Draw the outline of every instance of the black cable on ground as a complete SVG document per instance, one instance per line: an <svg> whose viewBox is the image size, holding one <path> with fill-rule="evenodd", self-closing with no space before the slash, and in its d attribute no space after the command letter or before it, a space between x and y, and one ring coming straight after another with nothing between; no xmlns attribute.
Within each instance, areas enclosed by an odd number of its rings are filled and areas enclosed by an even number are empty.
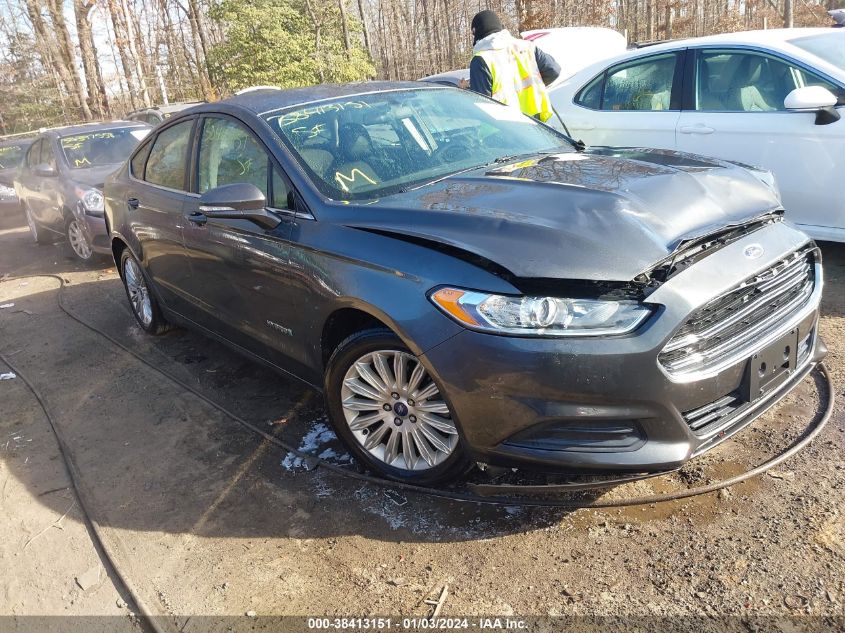
<svg viewBox="0 0 845 633"><path fill-rule="evenodd" d="M11 362L4 354L0 351L0 361L7 365L26 386L33 395L43 412L51 428L55 438L80 509L96 541L95 545L103 554L108 565L117 577L128 595L133 602L136 610L156 633L165 633L156 621L153 614L146 605L130 579L123 573L115 561L106 545L106 540L99 522L89 513L88 496L84 489L78 469L62 433L55 421L42 394L20 369Z"/></svg>
<svg viewBox="0 0 845 633"><path fill-rule="evenodd" d="M496 505L548 507L571 509L593 509L614 508L657 503L678 500L712 492L746 481L776 466L802 450L820 433L832 416L834 405L834 388L828 371L821 362L816 368L825 376L828 395L826 409L819 421L783 452L741 475L707 485L671 493L586 503L572 500L550 499L532 499L496 496L484 496L452 490L432 488L384 479L358 472L326 461L313 454L301 451L244 419L211 399L192 386L151 362L104 331L87 322L67 308L62 300L66 285L63 277L53 274L36 274L0 279L0 282L37 278L52 278L59 281L58 300L59 308L71 318L96 334L104 338L145 365L224 414L240 425L279 447L300 458L310 467L319 467L346 477L367 483L457 501Z"/></svg>

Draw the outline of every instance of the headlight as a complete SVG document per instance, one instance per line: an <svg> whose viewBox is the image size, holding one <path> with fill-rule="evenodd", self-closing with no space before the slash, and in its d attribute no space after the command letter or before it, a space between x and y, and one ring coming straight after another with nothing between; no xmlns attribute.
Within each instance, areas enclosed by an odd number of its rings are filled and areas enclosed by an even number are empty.
<svg viewBox="0 0 845 633"><path fill-rule="evenodd" d="M633 301L611 301L587 299L572 299L549 297L520 297L497 295L452 288L441 288L429 296L432 302L446 314L469 328L494 333L528 336L592 336L625 334L634 330L652 312L649 308Z"/></svg>
<svg viewBox="0 0 845 633"><path fill-rule="evenodd" d="M79 197L85 211L92 215L102 215L104 212L104 200L102 192L97 189L83 189L77 188L76 192Z"/></svg>

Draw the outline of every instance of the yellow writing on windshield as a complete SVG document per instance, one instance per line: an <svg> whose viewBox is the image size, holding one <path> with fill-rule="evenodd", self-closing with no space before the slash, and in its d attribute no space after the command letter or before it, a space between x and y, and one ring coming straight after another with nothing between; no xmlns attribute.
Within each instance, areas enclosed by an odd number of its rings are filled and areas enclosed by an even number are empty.
<svg viewBox="0 0 845 633"><path fill-rule="evenodd" d="M86 141L93 139L106 139L115 138L115 135L111 132L99 132L97 133L92 133L65 137L61 139L61 145L63 149L69 149L76 150L81 149Z"/></svg>
<svg viewBox="0 0 845 633"><path fill-rule="evenodd" d="M348 185L349 184L355 183L359 176L365 181L373 185L378 183L369 177L358 168L353 168L348 176L338 171L335 175L335 179L344 192L350 192Z"/></svg>
<svg viewBox="0 0 845 633"><path fill-rule="evenodd" d="M83 157L83 158L74 160L74 165L75 167L79 167L85 165L89 165L91 164L87 157Z"/></svg>
<svg viewBox="0 0 845 633"><path fill-rule="evenodd" d="M333 112L340 112L349 109L362 109L371 107L368 103L361 101L348 101L348 102L325 104L269 117L267 120L271 121L275 120L280 128L284 128L297 123L308 120L313 116Z"/></svg>

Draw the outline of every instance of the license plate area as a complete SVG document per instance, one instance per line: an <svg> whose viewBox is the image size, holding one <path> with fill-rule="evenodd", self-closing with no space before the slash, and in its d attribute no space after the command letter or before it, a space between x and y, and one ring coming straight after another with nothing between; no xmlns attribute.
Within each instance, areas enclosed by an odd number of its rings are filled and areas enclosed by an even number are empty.
<svg viewBox="0 0 845 633"><path fill-rule="evenodd" d="M797 363L797 351L799 335L799 328L795 328L750 358L747 364L746 373L744 382L745 390L744 396L748 402L753 402L763 397L780 386L794 373Z"/></svg>

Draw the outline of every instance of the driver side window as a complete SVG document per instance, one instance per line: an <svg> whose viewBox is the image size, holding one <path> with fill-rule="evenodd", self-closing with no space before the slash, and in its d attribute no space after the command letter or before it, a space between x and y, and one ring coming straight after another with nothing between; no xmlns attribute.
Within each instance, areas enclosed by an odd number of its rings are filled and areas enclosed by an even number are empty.
<svg viewBox="0 0 845 633"><path fill-rule="evenodd" d="M27 157L26 164L28 168L33 169L40 164L40 156L41 152L42 140L38 140L37 142L33 143L28 152Z"/></svg>
<svg viewBox="0 0 845 633"><path fill-rule="evenodd" d="M268 174L269 158L266 152L253 135L242 126L229 119L217 118L205 118L199 149L198 193L202 194L210 189L229 184L240 183L254 184L267 198L268 192Z"/></svg>
<svg viewBox="0 0 845 633"><path fill-rule="evenodd" d="M698 54L696 80L696 110L716 112L772 112L785 110L784 102L788 94L796 88L814 85L822 86L836 93L836 87L821 78L778 59L762 54L723 50L702 52Z"/></svg>

